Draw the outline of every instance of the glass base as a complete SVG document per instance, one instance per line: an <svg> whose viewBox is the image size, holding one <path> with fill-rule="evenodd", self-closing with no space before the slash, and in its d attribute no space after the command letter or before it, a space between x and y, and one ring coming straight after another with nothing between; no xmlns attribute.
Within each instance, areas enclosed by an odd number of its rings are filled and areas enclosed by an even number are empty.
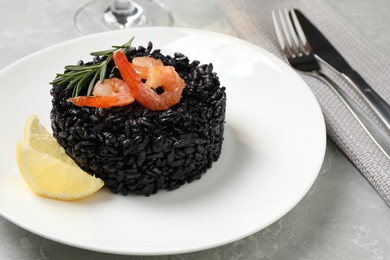
<svg viewBox="0 0 390 260"><path fill-rule="evenodd" d="M134 0L132 9L128 11L121 11L114 10L114 7L109 5L109 1L105 0L97 0L88 3L78 10L74 18L75 26L79 32L86 35L96 33L113 30L123 29L135 27L154 26L171 26L173 23L173 18L167 9L161 4L152 0Z"/></svg>

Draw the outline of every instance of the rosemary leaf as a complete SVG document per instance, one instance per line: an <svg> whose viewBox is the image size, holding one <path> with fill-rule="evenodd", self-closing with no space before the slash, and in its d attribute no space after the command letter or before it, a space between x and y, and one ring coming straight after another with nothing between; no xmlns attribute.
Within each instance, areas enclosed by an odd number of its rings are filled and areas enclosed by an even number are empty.
<svg viewBox="0 0 390 260"><path fill-rule="evenodd" d="M106 56L111 55L115 50L116 52L117 48L113 49L107 50L104 51L92 52L89 54L92 56Z"/></svg>
<svg viewBox="0 0 390 260"><path fill-rule="evenodd" d="M107 63L104 63L100 71L100 74L99 79L101 83L104 83L104 81L106 73L107 67Z"/></svg>
<svg viewBox="0 0 390 260"><path fill-rule="evenodd" d="M99 64L95 64L93 65L82 66L74 65L69 65L65 66L66 71L67 70L74 71L82 71L92 69L98 68L101 65Z"/></svg>
<svg viewBox="0 0 390 260"><path fill-rule="evenodd" d="M77 97L81 92L84 87L88 85L87 94L88 96L92 94L94 86L98 78L103 83L109 67L110 65L111 71L116 67L111 68L112 61L112 57L115 51L122 50L126 53L130 50L132 41L133 41L134 37L133 37L123 45L116 46L118 45L112 46L112 49L94 52L91 52L90 55L95 56L101 56L106 57L98 63L90 65L69 65L65 66L66 73L62 73L56 74L56 77L50 84L66 85L66 88L73 88L72 93L72 97Z"/></svg>
<svg viewBox="0 0 390 260"><path fill-rule="evenodd" d="M74 87L72 91L72 97L77 97L76 92L76 88Z"/></svg>
<svg viewBox="0 0 390 260"><path fill-rule="evenodd" d="M76 75L85 73L87 71L92 71L92 69L88 69L86 70L70 71L66 73L60 74L56 74L58 78L59 77L72 77Z"/></svg>
<svg viewBox="0 0 390 260"><path fill-rule="evenodd" d="M70 80L67 86L67 88L70 88L71 87L80 80L82 79L83 75L84 74L81 74L79 75L74 78Z"/></svg>
<svg viewBox="0 0 390 260"><path fill-rule="evenodd" d="M68 82L70 80L66 78L57 78L51 82L49 83L51 84L55 84L62 85Z"/></svg>
<svg viewBox="0 0 390 260"><path fill-rule="evenodd" d="M113 48L118 49L122 49L126 47L125 44L123 45L116 45L112 46Z"/></svg>
<svg viewBox="0 0 390 260"><path fill-rule="evenodd" d="M93 95L92 94L92 92L96 82L97 78L97 74L94 74L93 78L92 79L89 84L87 92L87 96Z"/></svg>
<svg viewBox="0 0 390 260"><path fill-rule="evenodd" d="M93 73L94 72L90 72L88 73L83 75L83 76L78 82L75 88L76 90L76 96L78 96L84 84L90 77Z"/></svg>

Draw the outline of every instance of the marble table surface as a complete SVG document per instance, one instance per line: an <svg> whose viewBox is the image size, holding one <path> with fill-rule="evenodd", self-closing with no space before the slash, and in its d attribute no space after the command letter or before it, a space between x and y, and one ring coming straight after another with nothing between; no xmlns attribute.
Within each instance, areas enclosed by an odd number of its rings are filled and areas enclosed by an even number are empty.
<svg viewBox="0 0 390 260"><path fill-rule="evenodd" d="M43 260L80 259L109 260L130 259L155 260L176 259L180 260L199 259L350 259L390 259L390 209L371 186L334 144L329 139L323 166L315 183L303 200L292 210L282 218L263 230L241 240L216 248L187 254L160 256L125 256L94 252L65 245L49 240L29 232L0 217L0 259L26 259ZM0 69L27 55L51 45L81 36L74 27L73 18L75 11L88 1L51 0L19 1L0 0ZM390 0L328 0L331 6L367 38L386 55L390 57ZM178 8L175 1L166 1L167 6L171 8L177 21L175 26L185 26L217 31L234 35L218 9L217 1L208 1L206 5L200 5L198 0L181 0L180 3L196 6L193 10L197 10L207 14L200 20Z"/></svg>

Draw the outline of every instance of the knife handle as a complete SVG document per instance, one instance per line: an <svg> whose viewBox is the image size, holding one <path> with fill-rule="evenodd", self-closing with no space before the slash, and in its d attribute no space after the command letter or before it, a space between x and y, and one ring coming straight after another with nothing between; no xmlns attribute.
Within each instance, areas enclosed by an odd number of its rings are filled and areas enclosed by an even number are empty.
<svg viewBox="0 0 390 260"><path fill-rule="evenodd" d="M341 74L355 89L357 93L361 96L382 121L390 132L390 107L388 103L376 93L362 77L355 71L352 70Z"/></svg>
<svg viewBox="0 0 390 260"><path fill-rule="evenodd" d="M317 71L314 75L321 79L330 87L351 113L366 133L382 152L386 157L390 159L390 136L375 123L371 117L367 115L365 111L356 103L354 101L348 94L331 79L320 71Z"/></svg>

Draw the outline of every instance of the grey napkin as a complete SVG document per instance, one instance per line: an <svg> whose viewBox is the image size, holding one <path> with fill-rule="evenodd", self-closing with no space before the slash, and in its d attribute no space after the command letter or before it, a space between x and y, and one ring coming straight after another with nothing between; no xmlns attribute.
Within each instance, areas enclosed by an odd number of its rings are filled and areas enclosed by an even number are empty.
<svg viewBox="0 0 390 260"><path fill-rule="evenodd" d="M275 1L261 0L221 0L222 8L227 18L239 37L248 41L252 42L282 58L272 24L271 11L281 8L296 8L301 10L322 32L343 55L346 59L386 101L390 102L390 89L389 85L390 79L390 60L379 53L334 11L329 5L322 0L301 1L297 0L279 0ZM308 75L300 74L306 83L310 86L322 109L326 122L328 135L332 139L368 180L386 202L390 206L390 161L385 157L334 93L321 81ZM380 124L379 121L363 101L359 99L348 84L326 67L326 74L336 81L358 103Z"/></svg>

